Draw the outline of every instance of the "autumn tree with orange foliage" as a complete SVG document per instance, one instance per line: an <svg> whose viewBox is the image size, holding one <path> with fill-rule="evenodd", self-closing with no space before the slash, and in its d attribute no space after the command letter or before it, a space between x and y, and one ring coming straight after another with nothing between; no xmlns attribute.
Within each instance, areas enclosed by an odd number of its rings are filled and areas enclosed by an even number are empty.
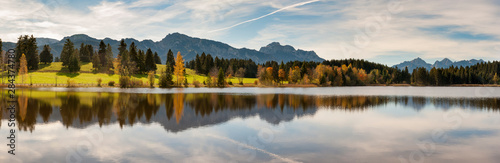
<svg viewBox="0 0 500 163"><path fill-rule="evenodd" d="M180 52L178 52L177 55L176 59L175 59L174 74L176 77L177 85L180 86L180 82L185 80L184 79L185 73L184 60Z"/></svg>
<svg viewBox="0 0 500 163"><path fill-rule="evenodd" d="M27 62L25 54L23 53L20 59L20 63L19 76L21 76L21 82L24 83L24 80L26 76L28 73Z"/></svg>

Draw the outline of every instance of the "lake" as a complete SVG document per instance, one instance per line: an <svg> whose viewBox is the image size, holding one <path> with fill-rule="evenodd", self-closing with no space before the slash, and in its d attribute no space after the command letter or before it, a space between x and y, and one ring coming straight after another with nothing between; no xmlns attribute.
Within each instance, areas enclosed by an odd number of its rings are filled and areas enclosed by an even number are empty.
<svg viewBox="0 0 500 163"><path fill-rule="evenodd" d="M347 87L321 88L189 88L161 89L73 88L17 89L16 127L9 127L6 90L2 95L0 133L2 145L0 162L383 162L500 162L500 88L486 87ZM15 156L7 154L9 129L16 129Z"/></svg>

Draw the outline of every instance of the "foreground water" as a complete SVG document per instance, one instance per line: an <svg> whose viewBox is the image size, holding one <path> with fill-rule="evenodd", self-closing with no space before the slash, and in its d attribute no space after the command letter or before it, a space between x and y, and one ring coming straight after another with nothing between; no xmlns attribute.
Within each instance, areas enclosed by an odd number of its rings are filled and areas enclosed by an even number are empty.
<svg viewBox="0 0 500 163"><path fill-rule="evenodd" d="M53 88L17 90L16 131L16 156L7 153L9 131L6 95L2 96L0 134L1 138L0 162L500 162L500 88L475 87L344 87L340 88L289 88L165 89L115 89L83 88L75 89Z"/></svg>

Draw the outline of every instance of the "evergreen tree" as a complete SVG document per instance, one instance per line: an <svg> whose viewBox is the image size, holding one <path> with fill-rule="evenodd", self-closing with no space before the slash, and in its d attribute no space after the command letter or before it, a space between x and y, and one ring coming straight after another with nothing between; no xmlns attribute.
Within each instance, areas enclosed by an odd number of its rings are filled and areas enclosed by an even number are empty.
<svg viewBox="0 0 500 163"><path fill-rule="evenodd" d="M55 57L54 62L60 62L60 61L59 57Z"/></svg>
<svg viewBox="0 0 500 163"><path fill-rule="evenodd" d="M307 73L307 69L308 67L307 62L304 61L301 67L300 71L301 77L305 76L303 75Z"/></svg>
<svg viewBox="0 0 500 163"><path fill-rule="evenodd" d="M225 78L224 71L223 72L222 68L219 68L217 83L217 86L223 88L221 87L225 87L225 83L223 82L225 82Z"/></svg>
<svg viewBox="0 0 500 163"><path fill-rule="evenodd" d="M36 39L32 36L34 35L29 36L27 35L23 35L25 36L20 36L16 45L16 62L19 63L19 60L22 54L25 54L27 62L27 66L29 70L36 70L38 69L39 61L40 61Z"/></svg>
<svg viewBox="0 0 500 163"><path fill-rule="evenodd" d="M201 63L199 55L197 54L195 58L195 62L194 65L195 63L194 68L196 73L200 74L202 73L201 70Z"/></svg>
<svg viewBox="0 0 500 163"><path fill-rule="evenodd" d="M114 68L113 63L113 56L114 56L113 54L111 45L108 42L106 50L106 62L103 62L103 66L105 66L106 70L113 68Z"/></svg>
<svg viewBox="0 0 500 163"><path fill-rule="evenodd" d="M146 53L145 64L145 71L147 72L152 71L156 71L157 69L157 68L153 54L151 49L149 48Z"/></svg>
<svg viewBox="0 0 500 163"><path fill-rule="evenodd" d="M40 56L41 62L42 62L46 64L51 63L53 60L53 54L51 53L51 49L49 45L44 45L42 52L41 51Z"/></svg>
<svg viewBox="0 0 500 163"><path fill-rule="evenodd" d="M171 50L170 48L167 54L167 58L166 62L171 66L172 70L175 65L175 60L173 52Z"/></svg>
<svg viewBox="0 0 500 163"><path fill-rule="evenodd" d="M168 88L172 87L173 83L172 70L170 67L171 67L168 62L166 68L166 70L161 74L159 84L160 88Z"/></svg>
<svg viewBox="0 0 500 163"><path fill-rule="evenodd" d="M138 64L138 59L139 61L138 56L137 47L136 47L134 42L133 41L129 47L129 51L128 49L129 54L128 57L132 64L133 64L136 71L132 72L129 73L139 73L140 69Z"/></svg>
<svg viewBox="0 0 500 163"><path fill-rule="evenodd" d="M205 55L204 51L200 57L200 73L203 74L207 74L208 70L204 68L206 68L205 64L206 66L206 53Z"/></svg>
<svg viewBox="0 0 500 163"><path fill-rule="evenodd" d="M118 48L119 51L118 56L121 56L125 51L126 49L127 51L127 45L124 40L125 39L121 39L120 44Z"/></svg>
<svg viewBox="0 0 500 163"><path fill-rule="evenodd" d="M78 57L80 57L80 61L85 62L90 62L91 58L90 55L91 51L90 53L87 47L84 43L81 43L79 51L80 56Z"/></svg>
<svg viewBox="0 0 500 163"><path fill-rule="evenodd" d="M74 45L72 41L68 39L66 39L66 40L60 55L60 59L63 63L61 64L64 66L68 66L69 64L71 55L75 52L72 52L75 50Z"/></svg>
<svg viewBox="0 0 500 163"><path fill-rule="evenodd" d="M88 62L91 62L95 53L92 45L87 45L85 46L86 50L88 59Z"/></svg>
<svg viewBox="0 0 500 163"><path fill-rule="evenodd" d="M100 62L98 66L100 71L108 69L107 68L106 66L107 62L107 53L106 55L107 48L106 44L101 40L100 44L99 42L99 47L98 51L99 59Z"/></svg>
<svg viewBox="0 0 500 163"><path fill-rule="evenodd" d="M210 71L214 66L214 62L212 57L209 53L207 56L206 54L204 68L206 76L207 74L208 76L208 74Z"/></svg>
<svg viewBox="0 0 500 163"><path fill-rule="evenodd" d="M157 52L154 53L155 63L158 64L162 64L161 59L158 54Z"/></svg>
<svg viewBox="0 0 500 163"><path fill-rule="evenodd" d="M94 55L93 58L92 62L94 70L98 70L97 71L101 69L101 64L99 55Z"/></svg>
<svg viewBox="0 0 500 163"><path fill-rule="evenodd" d="M79 51L75 49L73 52L73 53L70 57L70 63L68 64L68 68L71 73L77 72L80 71L80 67L81 67L79 59L80 58Z"/></svg>
<svg viewBox="0 0 500 163"><path fill-rule="evenodd" d="M144 73L146 72L145 61L145 56L144 51L140 50L138 52L136 63L140 73Z"/></svg>

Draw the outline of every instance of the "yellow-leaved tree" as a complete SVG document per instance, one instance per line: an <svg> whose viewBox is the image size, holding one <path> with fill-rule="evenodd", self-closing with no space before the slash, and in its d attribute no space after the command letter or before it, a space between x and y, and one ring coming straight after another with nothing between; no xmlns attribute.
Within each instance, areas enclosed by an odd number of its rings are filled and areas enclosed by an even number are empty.
<svg viewBox="0 0 500 163"><path fill-rule="evenodd" d="M22 54L21 59L20 57L20 62L19 75L21 78L21 82L24 83L24 79L25 77L28 73L27 62L25 54Z"/></svg>
<svg viewBox="0 0 500 163"><path fill-rule="evenodd" d="M180 52L178 52L175 61L174 74L176 77L177 85L179 86L181 81L184 81L184 74L185 76L184 68L185 70L184 63L184 59L182 57Z"/></svg>

